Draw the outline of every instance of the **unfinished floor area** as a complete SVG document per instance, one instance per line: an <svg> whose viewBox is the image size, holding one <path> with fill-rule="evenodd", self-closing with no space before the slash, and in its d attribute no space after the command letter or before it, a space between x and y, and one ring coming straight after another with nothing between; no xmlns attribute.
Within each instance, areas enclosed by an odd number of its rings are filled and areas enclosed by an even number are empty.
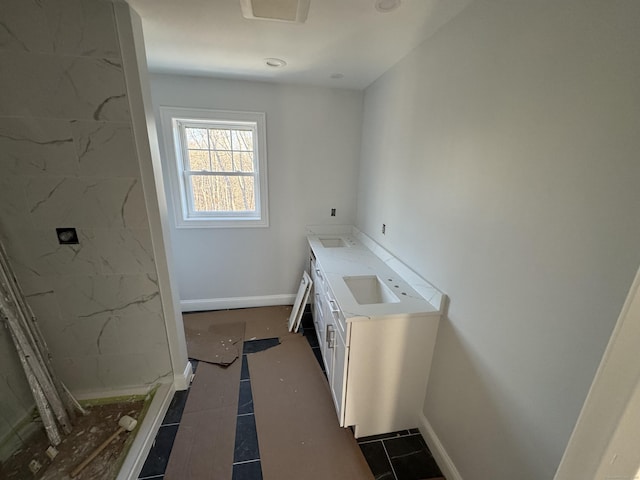
<svg viewBox="0 0 640 480"><path fill-rule="evenodd" d="M339 427L326 378L310 313L305 313L299 333L289 333L287 327L291 306L267 307L184 314L184 322L187 345L195 370L194 380L188 390L176 393L140 475L140 479L242 480L331 479L355 480L360 479L407 480L443 479L441 472L417 429L395 432L356 440L350 430Z"/></svg>
<svg viewBox="0 0 640 480"><path fill-rule="evenodd" d="M24 442L23 446L0 466L0 480L67 480L71 478L71 472L91 456L93 451L119 430L119 419L126 415L141 422L150 400L144 397L134 396L126 398L99 400L84 404L86 415L78 415L71 433L63 438L62 442L54 449L50 450L50 442L42 428ZM131 433L123 432L113 439L101 452L73 477L78 480L114 480L117 476L121 466L137 432L136 428Z"/></svg>

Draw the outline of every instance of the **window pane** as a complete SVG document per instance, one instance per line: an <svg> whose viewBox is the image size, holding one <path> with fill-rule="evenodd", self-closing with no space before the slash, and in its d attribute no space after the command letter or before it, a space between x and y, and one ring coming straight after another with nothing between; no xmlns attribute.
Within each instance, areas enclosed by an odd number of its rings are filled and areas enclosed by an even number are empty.
<svg viewBox="0 0 640 480"><path fill-rule="evenodd" d="M233 157L232 152L220 151L211 151L212 170L219 172L231 172L235 171L233 164Z"/></svg>
<svg viewBox="0 0 640 480"><path fill-rule="evenodd" d="M254 172L253 153L251 152L234 152L233 155L235 171L244 172Z"/></svg>
<svg viewBox="0 0 640 480"><path fill-rule="evenodd" d="M209 129L209 134L211 145L211 150L232 150L231 137L231 131L222 129Z"/></svg>
<svg viewBox="0 0 640 480"><path fill-rule="evenodd" d="M253 132L245 130L232 130L232 140L233 150L249 151L253 151Z"/></svg>
<svg viewBox="0 0 640 480"><path fill-rule="evenodd" d="M234 211L251 211L255 210L255 202L254 177L243 177L230 177L228 178L231 189L233 205Z"/></svg>
<svg viewBox="0 0 640 480"><path fill-rule="evenodd" d="M209 147L207 135L207 129L203 128L199 128L185 127L185 135L187 143L187 148L192 149L208 149Z"/></svg>
<svg viewBox="0 0 640 480"><path fill-rule="evenodd" d="M193 171L198 171L205 170L209 171L211 169L209 161L209 152L205 150L188 150L189 159L189 163L188 168Z"/></svg>
<svg viewBox="0 0 640 480"><path fill-rule="evenodd" d="M213 199L213 177L198 175L194 175L190 177L193 196L193 207L194 211L199 212L212 211Z"/></svg>
<svg viewBox="0 0 640 480"><path fill-rule="evenodd" d="M255 177L221 176L211 176L193 175L191 178L191 186L193 191L194 207L194 212L246 212L255 211Z"/></svg>

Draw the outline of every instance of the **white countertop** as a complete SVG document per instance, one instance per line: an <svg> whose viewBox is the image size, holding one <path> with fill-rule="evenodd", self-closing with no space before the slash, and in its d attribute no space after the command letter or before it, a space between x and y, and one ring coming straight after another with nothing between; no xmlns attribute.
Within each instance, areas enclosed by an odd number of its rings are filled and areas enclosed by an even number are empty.
<svg viewBox="0 0 640 480"><path fill-rule="evenodd" d="M354 236L350 234L330 234L326 235L309 235L307 238L334 296L345 316L346 321L352 321L361 318L368 318L395 315L430 315L439 316L441 312L422 296L405 280L395 271ZM398 302L387 303L359 304L356 300L342 277L357 277L359 276L377 276L381 282L388 287L398 299ZM320 239L341 239L345 246L335 247L324 247Z"/></svg>

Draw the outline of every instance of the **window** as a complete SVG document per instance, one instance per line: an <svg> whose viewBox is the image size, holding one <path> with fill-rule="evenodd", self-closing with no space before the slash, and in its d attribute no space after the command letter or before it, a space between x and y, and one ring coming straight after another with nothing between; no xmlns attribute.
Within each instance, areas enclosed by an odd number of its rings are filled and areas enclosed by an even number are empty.
<svg viewBox="0 0 640 480"><path fill-rule="evenodd" d="M172 173L172 195L178 227L231 227L268 226L267 205L265 113L237 112L161 107L161 115L167 155L174 155Z"/></svg>

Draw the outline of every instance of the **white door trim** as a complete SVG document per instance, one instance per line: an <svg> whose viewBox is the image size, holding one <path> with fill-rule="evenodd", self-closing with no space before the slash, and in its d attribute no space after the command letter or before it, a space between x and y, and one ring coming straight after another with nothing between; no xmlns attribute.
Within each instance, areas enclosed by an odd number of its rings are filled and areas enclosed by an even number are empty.
<svg viewBox="0 0 640 480"><path fill-rule="evenodd" d="M602 472L607 463L611 464L612 456L608 451L611 441L624 420L623 416L638 396L633 396L640 384L640 363L638 359L638 345L640 345L640 268L634 280L590 389L577 422L555 476L553 480L605 480L608 475L598 477L598 471ZM640 449L635 448L635 459L629 459L640 463ZM610 477L621 480L626 479L627 475ZM628 480L632 480L637 472L628 474Z"/></svg>
<svg viewBox="0 0 640 480"><path fill-rule="evenodd" d="M170 358L176 391L188 388L192 368L188 361L182 316L179 304L178 291L172 277L172 259L169 243L170 236L167 203L164 188L159 148L153 112L141 21L139 16L131 10L128 4L114 1L114 10L120 43L128 97L145 201L147 209L155 262L168 342Z"/></svg>

